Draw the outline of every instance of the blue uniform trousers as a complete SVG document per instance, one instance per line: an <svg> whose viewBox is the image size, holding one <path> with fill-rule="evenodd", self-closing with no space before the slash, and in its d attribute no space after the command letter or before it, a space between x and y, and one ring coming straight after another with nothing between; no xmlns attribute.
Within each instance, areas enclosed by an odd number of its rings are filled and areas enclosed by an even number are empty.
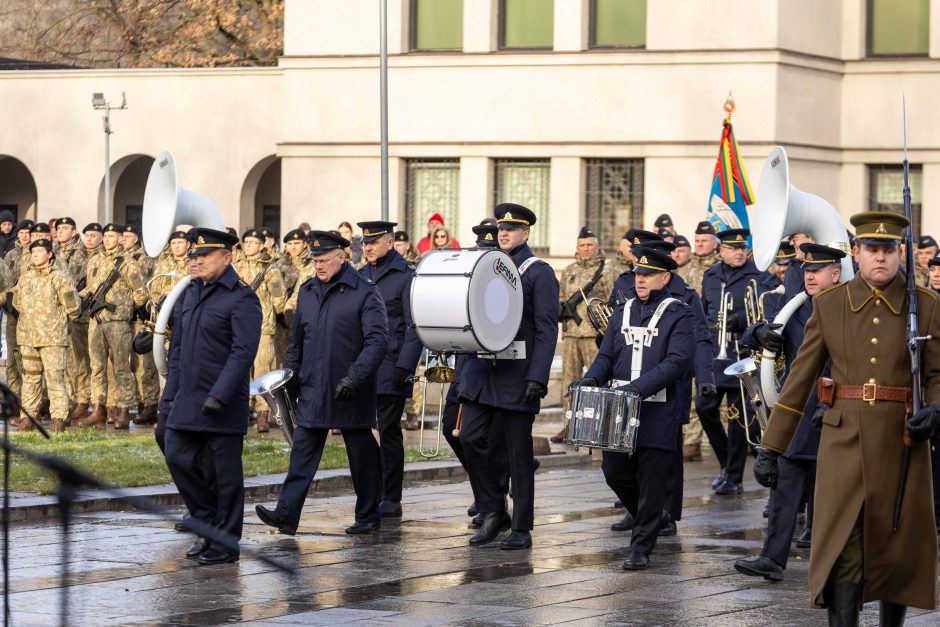
<svg viewBox="0 0 940 627"><path fill-rule="evenodd" d="M606 451L602 452L602 468L607 484L615 493L635 520L630 546L632 551L649 556L655 546L661 525L661 518L666 502L667 477L670 465L675 457L675 451L647 448L638 448L632 455Z"/></svg>
<svg viewBox="0 0 940 627"><path fill-rule="evenodd" d="M505 441L501 425L494 421L491 426L491 432L488 444L491 450L491 460L494 467L494 471L500 478L501 491L504 495L508 492L509 474L506 462ZM464 448L459 438L452 433L456 426L459 409L459 403L448 400L445 405L442 421L443 436L454 452L464 469L468 470Z"/></svg>
<svg viewBox="0 0 940 627"><path fill-rule="evenodd" d="M780 457L778 461L778 481L776 489L772 492L768 518L768 528L761 554L771 559L783 568L787 565L798 514L802 509L804 502L808 505L807 518L807 526L812 527L813 494L815 487L816 464L815 460L796 460Z"/></svg>
<svg viewBox="0 0 940 627"><path fill-rule="evenodd" d="M488 405L464 401L462 412L462 426L459 437L465 453L472 488L479 512L485 513L505 511L505 473L500 471L500 459L508 468L513 488L512 530L532 530L534 525L534 466L532 440L532 431L535 415L531 413L518 412L496 408ZM505 446L504 451L491 447L491 442L498 440L500 430Z"/></svg>
<svg viewBox="0 0 940 627"><path fill-rule="evenodd" d="M664 507L665 511L669 513L673 521L681 521L684 479L684 463L682 451L683 447L683 435L680 428L675 453L670 463L668 471L666 490L666 502Z"/></svg>
<svg viewBox="0 0 940 627"><path fill-rule="evenodd" d="M193 518L200 520L239 540L242 534L244 507L244 488L242 464L243 435L239 434L181 430L167 428L165 433L166 463L182 498ZM214 471L215 485L211 485L199 468L202 463L209 464Z"/></svg>
<svg viewBox="0 0 940 627"><path fill-rule="evenodd" d="M309 428L298 425L295 429L288 472L281 489L275 511L277 517L281 519L289 526L296 528L299 524L304 503L320 462L329 431L327 428ZM378 522L380 517L378 508L382 489L379 455L379 447L370 429L341 429L347 451L353 485L357 498L355 508L355 522Z"/></svg>
<svg viewBox="0 0 940 627"><path fill-rule="evenodd" d="M720 418L720 406L723 398L727 397L727 405L736 407L740 415L743 415L742 401L739 388L717 387L718 395L711 397L697 397L696 408L700 421L720 464L726 471L728 481L737 484L742 484L746 459L751 447L747 442L741 420L728 420L728 433L725 434ZM751 440L759 441L761 429L749 404L747 410Z"/></svg>
<svg viewBox="0 0 940 627"><path fill-rule="evenodd" d="M401 418L406 400L404 397L389 395L377 395L377 425L380 436L380 455L382 475L382 500L398 503L402 500L404 459L404 448L401 424Z"/></svg>

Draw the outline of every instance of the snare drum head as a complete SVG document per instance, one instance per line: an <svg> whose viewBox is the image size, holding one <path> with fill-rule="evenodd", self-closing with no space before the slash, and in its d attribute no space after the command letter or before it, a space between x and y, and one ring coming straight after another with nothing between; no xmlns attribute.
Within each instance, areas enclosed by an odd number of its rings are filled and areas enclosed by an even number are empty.
<svg viewBox="0 0 940 627"><path fill-rule="evenodd" d="M501 251L492 250L486 252L478 261L470 280L470 291L467 306L474 333L479 342L487 351L498 352L509 346L517 335L522 316L523 302L521 277L515 264L507 254Z"/></svg>

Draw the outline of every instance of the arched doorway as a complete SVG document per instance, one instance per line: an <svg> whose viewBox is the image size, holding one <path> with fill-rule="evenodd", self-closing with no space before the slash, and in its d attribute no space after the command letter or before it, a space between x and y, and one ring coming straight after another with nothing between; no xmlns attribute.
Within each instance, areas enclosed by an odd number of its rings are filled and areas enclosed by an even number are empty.
<svg viewBox="0 0 940 627"><path fill-rule="evenodd" d="M251 226L260 227L264 226L274 229L279 235L283 235L281 224L281 159L273 155L263 159L251 168L243 184L240 200L240 227L245 229Z"/></svg>
<svg viewBox="0 0 940 627"><path fill-rule="evenodd" d="M154 159L148 155L136 154L123 157L114 163L111 167L111 191L113 216L112 221L117 224L133 224L140 227L142 223L143 201L147 178ZM103 178L99 188L99 218L104 221L104 183Z"/></svg>
<svg viewBox="0 0 940 627"><path fill-rule="evenodd" d="M35 219L37 215L37 190L33 176L23 162L11 156L0 155L0 211L5 210L11 211L17 221L28 218Z"/></svg>

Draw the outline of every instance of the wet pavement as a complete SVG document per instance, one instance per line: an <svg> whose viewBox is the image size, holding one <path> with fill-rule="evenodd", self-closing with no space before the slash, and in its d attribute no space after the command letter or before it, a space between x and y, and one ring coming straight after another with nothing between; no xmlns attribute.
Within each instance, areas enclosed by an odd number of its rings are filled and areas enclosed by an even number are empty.
<svg viewBox="0 0 940 627"><path fill-rule="evenodd" d="M621 568L630 534L608 529L624 512L615 510L599 469L570 469L537 473L535 548L528 551L501 551L497 545L469 548L466 509L472 498L468 482L411 487L405 491L403 520L384 524L379 534L351 537L342 530L352 522L353 496L316 497L308 500L297 537L272 534L247 508L244 543L295 565L299 574L292 578L246 555L237 564L206 567L181 558L191 538L173 531L171 524L140 513L99 512L77 515L69 543L69 621L75 625L146 624L232 624L299 625L353 623L379 625L525 625L548 624L817 625L825 622L825 611L809 609L805 588L809 551L794 549L784 582L774 584L735 573L733 560L759 551L764 523L761 513L767 493L751 482L741 497L715 497L708 487L717 467L714 463L687 463L685 512L677 536L660 540L647 572L625 572ZM60 528L53 523L15 525L12 536L11 583L14 625L56 624L59 610ZM940 613L914 612L908 625L940 624ZM877 624L877 604L869 604L863 616L865 624Z"/></svg>

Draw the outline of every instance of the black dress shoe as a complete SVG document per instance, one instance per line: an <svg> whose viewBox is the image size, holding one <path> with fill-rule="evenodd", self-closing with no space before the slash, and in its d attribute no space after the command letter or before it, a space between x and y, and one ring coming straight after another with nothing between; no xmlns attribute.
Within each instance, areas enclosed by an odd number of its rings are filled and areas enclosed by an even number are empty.
<svg viewBox="0 0 940 627"><path fill-rule="evenodd" d="M659 536L664 537L673 536L677 535L677 527L675 522L669 513L664 511L661 518L661 526L659 532Z"/></svg>
<svg viewBox="0 0 940 627"><path fill-rule="evenodd" d="M611 530L618 531L628 531L633 529L635 525L635 520L633 516L628 513L619 521L611 525Z"/></svg>
<svg viewBox="0 0 940 627"><path fill-rule="evenodd" d="M739 495L743 493L743 488L741 484L737 484L727 480L714 489L715 495Z"/></svg>
<svg viewBox="0 0 940 627"><path fill-rule="evenodd" d="M215 548L209 548L197 558L197 562L202 565L209 565L233 563L239 560L239 554Z"/></svg>
<svg viewBox="0 0 940 627"><path fill-rule="evenodd" d="M796 539L795 544L797 548L811 548L812 531L812 527L806 527L798 538Z"/></svg>
<svg viewBox="0 0 940 627"><path fill-rule="evenodd" d="M211 541L202 537L197 537L186 551L186 559L194 559L205 553L211 546Z"/></svg>
<svg viewBox="0 0 940 627"><path fill-rule="evenodd" d="M647 569L649 564L649 560L647 556L637 552L632 552L621 567L625 570L629 570L634 571Z"/></svg>
<svg viewBox="0 0 940 627"><path fill-rule="evenodd" d="M296 527L291 527L272 511L261 505L256 505L255 510L256 514L263 523L274 528L278 529L281 533L292 536L296 534Z"/></svg>
<svg viewBox="0 0 940 627"><path fill-rule="evenodd" d="M782 581L784 577L784 569L778 564L770 558L763 556L736 560L734 566L737 571L748 576L759 576L771 581Z"/></svg>
<svg viewBox="0 0 940 627"><path fill-rule="evenodd" d="M402 507L400 502L382 501L379 505L379 513L381 518L387 518L402 517Z"/></svg>
<svg viewBox="0 0 940 627"><path fill-rule="evenodd" d="M186 513L181 520L176 522L174 526L174 530L178 532L187 532L189 531L185 525L185 521L190 518L190 514Z"/></svg>
<svg viewBox="0 0 940 627"><path fill-rule="evenodd" d="M381 525L380 521L374 521L370 522L356 522L345 530L346 534L355 535L369 534L379 529Z"/></svg>
<svg viewBox="0 0 940 627"><path fill-rule="evenodd" d="M532 547L532 541L530 532L526 530L513 530L506 538L501 541L500 548L504 550L518 550L527 549Z"/></svg>
<svg viewBox="0 0 940 627"><path fill-rule="evenodd" d="M469 524L469 528L477 528L481 527L485 516L486 515L478 512L471 520Z"/></svg>
<svg viewBox="0 0 940 627"><path fill-rule="evenodd" d="M763 518L765 518L765 519L769 518L770 504L769 499L765 504L762 513Z"/></svg>
<svg viewBox="0 0 940 627"><path fill-rule="evenodd" d="M480 528L469 540L470 546L479 546L487 544L496 538L500 532L501 532L511 527L511 517L504 511L499 512L491 512L483 514L483 520Z"/></svg>
<svg viewBox="0 0 940 627"><path fill-rule="evenodd" d="M712 489L716 489L726 481L726 472L725 468L721 468L719 475L715 478L711 484Z"/></svg>
<svg viewBox="0 0 940 627"><path fill-rule="evenodd" d="M614 508L624 508L624 506L623 502L619 499L614 502Z"/></svg>
<svg viewBox="0 0 940 627"><path fill-rule="evenodd" d="M477 516L478 512L478 508L476 502L474 502L468 507L467 511L467 515L471 517Z"/></svg>

